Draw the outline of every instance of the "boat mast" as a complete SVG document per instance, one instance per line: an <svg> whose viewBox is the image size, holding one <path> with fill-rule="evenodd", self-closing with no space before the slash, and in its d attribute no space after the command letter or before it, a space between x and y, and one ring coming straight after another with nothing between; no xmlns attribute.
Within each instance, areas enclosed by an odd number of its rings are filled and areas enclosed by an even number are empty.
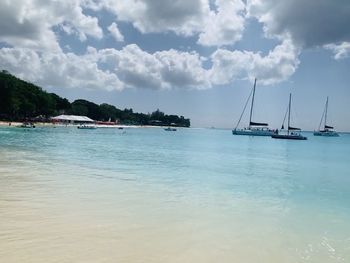
<svg viewBox="0 0 350 263"><path fill-rule="evenodd" d="M324 131L326 128L327 123L327 119L328 105L328 95L327 97L325 109L325 118L324 127Z"/></svg>
<svg viewBox="0 0 350 263"><path fill-rule="evenodd" d="M253 93L251 105L250 114L249 124L249 128L251 127L251 123L253 110L254 101L255 93L256 83L257 79L255 78L254 86L253 89Z"/></svg>
<svg viewBox="0 0 350 263"><path fill-rule="evenodd" d="M291 106L291 94L290 92L289 101L288 116L288 136L289 134L290 124L290 120Z"/></svg>

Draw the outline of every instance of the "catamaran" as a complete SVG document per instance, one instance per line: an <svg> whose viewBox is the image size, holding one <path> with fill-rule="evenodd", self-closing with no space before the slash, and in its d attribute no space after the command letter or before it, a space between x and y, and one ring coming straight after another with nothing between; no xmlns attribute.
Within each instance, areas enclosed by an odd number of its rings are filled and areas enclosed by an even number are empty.
<svg viewBox="0 0 350 263"><path fill-rule="evenodd" d="M288 123L287 134L280 134L276 133L270 136L273 138L278 139L282 139L301 140L307 140L307 137L301 135L299 131L301 130L300 128L292 127L290 125L291 106L291 93L289 96L289 102L287 111L284 118L281 130L284 130L284 124L287 113L288 111Z"/></svg>
<svg viewBox="0 0 350 263"><path fill-rule="evenodd" d="M253 88L247 100L242 113L237 123L236 127L232 130L232 134L235 135L239 135L260 136L270 136L275 133L275 131L268 128L268 124L266 123L253 122L252 119L254 103L256 85L257 79L255 79ZM247 127L243 129L238 129L238 127L245 111L251 96L252 96L250 111L249 123L248 127Z"/></svg>
<svg viewBox="0 0 350 263"><path fill-rule="evenodd" d="M328 96L326 102L325 106L321 119L319 126L317 131L314 131L314 136L318 136L333 137L338 137L339 135L336 131L332 130L334 129L334 127L327 125L327 121L328 105ZM321 126L323 122L324 121L323 131L322 129L321 131Z"/></svg>

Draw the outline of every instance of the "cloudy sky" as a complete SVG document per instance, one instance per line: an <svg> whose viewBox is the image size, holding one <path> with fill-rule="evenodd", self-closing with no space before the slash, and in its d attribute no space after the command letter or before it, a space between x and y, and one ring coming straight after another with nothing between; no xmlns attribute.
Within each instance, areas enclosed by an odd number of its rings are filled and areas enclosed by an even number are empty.
<svg viewBox="0 0 350 263"><path fill-rule="evenodd" d="M273 127L280 126L287 104L289 92L293 93L293 119L295 126L313 130L318 126L326 97L330 97L330 123L336 126L338 130L350 130L350 1L345 0L124 0L0 0L0 69L5 69L22 78L33 82L48 90L70 99L84 98L98 103L107 102L121 108L130 107L137 111L150 112L158 108L168 113L184 115L191 118L194 127L233 127L241 112L256 76L258 80L254 121L267 121Z"/></svg>

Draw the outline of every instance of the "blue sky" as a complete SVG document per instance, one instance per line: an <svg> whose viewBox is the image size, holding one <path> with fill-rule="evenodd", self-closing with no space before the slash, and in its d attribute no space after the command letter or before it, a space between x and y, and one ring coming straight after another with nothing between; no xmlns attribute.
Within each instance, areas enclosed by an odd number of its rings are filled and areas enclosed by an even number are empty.
<svg viewBox="0 0 350 263"><path fill-rule="evenodd" d="M158 108L170 114L178 114L191 118L192 126L233 128L239 116L253 84L254 78L258 77L254 120L268 122L271 127L279 127L286 109L289 92L293 93L293 124L309 130L317 128L323 109L326 97L330 97L329 120L339 130L350 130L350 78L349 74L350 64L350 1L312 0L308 1L268 0L176 0L119 0L70 0L64 1L22 0L0 2L0 68L39 85L71 100L83 98L99 103L106 102L121 108L132 108L136 111L151 112ZM248 115L244 117L243 124L247 122Z"/></svg>

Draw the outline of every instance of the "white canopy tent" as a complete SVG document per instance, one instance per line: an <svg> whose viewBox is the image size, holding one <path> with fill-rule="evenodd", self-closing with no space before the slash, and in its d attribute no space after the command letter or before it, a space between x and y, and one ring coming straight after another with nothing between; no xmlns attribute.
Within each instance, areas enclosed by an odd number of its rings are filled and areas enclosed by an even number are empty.
<svg viewBox="0 0 350 263"><path fill-rule="evenodd" d="M85 116L69 115L58 115L60 116L52 117L51 119L56 122L69 123L73 124L84 123L94 123L95 121L91 119L90 118Z"/></svg>

